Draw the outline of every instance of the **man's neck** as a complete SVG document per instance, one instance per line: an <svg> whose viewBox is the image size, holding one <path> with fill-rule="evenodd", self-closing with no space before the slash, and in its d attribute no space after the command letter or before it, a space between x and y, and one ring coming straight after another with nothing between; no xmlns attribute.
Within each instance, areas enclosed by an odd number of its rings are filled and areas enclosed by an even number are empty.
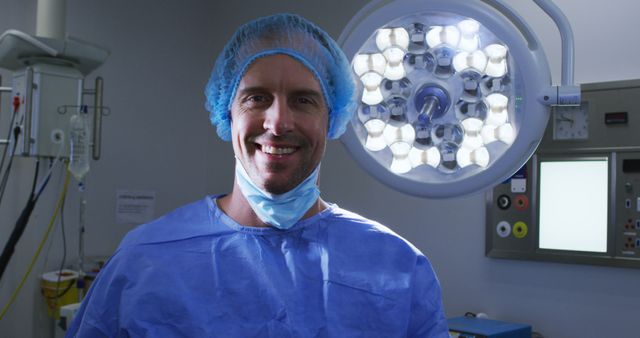
<svg viewBox="0 0 640 338"><path fill-rule="evenodd" d="M217 199L217 205L224 213L238 223L245 226L264 227L269 227L271 226L265 223L258 217L241 191L236 181L234 180L233 190L230 194ZM328 207L328 204L319 197L304 215L302 219L308 218L320 212Z"/></svg>

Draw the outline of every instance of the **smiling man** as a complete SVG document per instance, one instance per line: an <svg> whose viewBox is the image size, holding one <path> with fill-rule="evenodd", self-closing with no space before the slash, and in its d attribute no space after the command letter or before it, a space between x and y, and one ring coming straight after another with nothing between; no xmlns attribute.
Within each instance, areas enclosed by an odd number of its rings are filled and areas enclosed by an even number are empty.
<svg viewBox="0 0 640 338"><path fill-rule="evenodd" d="M348 61L334 41L318 27L297 15L281 14L255 20L239 28L219 56L205 91L210 118L222 140L231 140L236 158L234 186L230 194L207 197L170 213L129 233L94 282L67 336L78 337L448 337L438 281L426 257L409 243L382 225L321 200L318 177L327 140L338 138L344 131L353 113L355 90Z"/></svg>
<svg viewBox="0 0 640 338"><path fill-rule="evenodd" d="M319 82L310 70L289 54L276 54L259 57L249 66L238 85L237 92L231 106L231 139L237 160L235 185L231 194L218 199L218 206L229 216L240 223L262 226L290 227L305 214L312 215L326 209L327 204L318 197L317 181L320 161L324 154L328 129L328 111ZM280 195L277 199L285 210L275 210L264 203L258 207L261 195L260 190L276 195ZM247 202L254 203L255 207L250 208ZM305 184L294 190L303 180ZM293 218L291 212L298 212ZM290 203L283 202L291 199Z"/></svg>

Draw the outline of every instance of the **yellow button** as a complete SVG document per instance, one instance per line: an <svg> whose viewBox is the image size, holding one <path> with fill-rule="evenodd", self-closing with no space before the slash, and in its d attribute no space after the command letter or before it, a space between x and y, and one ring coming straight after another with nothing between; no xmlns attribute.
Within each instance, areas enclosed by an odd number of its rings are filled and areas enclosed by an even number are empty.
<svg viewBox="0 0 640 338"><path fill-rule="evenodd" d="M528 232L528 228L525 222L520 221L515 223L513 229L513 233L516 238L520 239L524 238L527 234Z"/></svg>

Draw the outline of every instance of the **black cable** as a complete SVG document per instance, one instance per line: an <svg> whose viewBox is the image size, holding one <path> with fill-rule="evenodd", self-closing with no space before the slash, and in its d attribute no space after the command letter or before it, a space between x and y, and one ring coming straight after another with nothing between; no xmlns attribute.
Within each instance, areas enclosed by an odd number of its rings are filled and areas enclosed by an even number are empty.
<svg viewBox="0 0 640 338"><path fill-rule="evenodd" d="M13 123L15 122L15 118L17 114L17 109L14 109L14 113L12 115L11 121L9 125L9 130L5 139L8 141L10 138L12 133L13 127ZM3 168L6 157L8 146L8 145L4 147L2 158L0 161L0 170ZM17 142L13 142L13 147L15 148Z"/></svg>
<svg viewBox="0 0 640 338"><path fill-rule="evenodd" d="M7 184L9 176L15 156L15 152L16 148L14 142L14 146L11 153L10 158L1 180L0 183L0 204L1 204Z"/></svg>
<svg viewBox="0 0 640 338"><path fill-rule="evenodd" d="M41 186L38 190L39 191L34 191L35 197L35 199L39 199L40 195L41 195L45 188L48 184L52 174L52 170L50 169L47 175L43 180L43 182ZM53 162L50 167L51 169L51 166L55 165L55 162Z"/></svg>
<svg viewBox="0 0 640 338"><path fill-rule="evenodd" d="M9 162L2 178L2 182L0 182L0 204L1 204L7 184L9 175L12 167L13 161L17 147L17 145L18 137L20 133L20 129L16 127L14 130L14 139L13 146L9 160ZM5 149L6 151L6 146Z"/></svg>
<svg viewBox="0 0 640 338"><path fill-rule="evenodd" d="M32 184L32 187L29 195L31 200L32 199L35 198L35 190L37 183L37 179L39 172L40 158L37 158L36 163L35 169L35 173Z"/></svg>
<svg viewBox="0 0 640 338"><path fill-rule="evenodd" d="M0 281L4 273L15 250L15 248L27 225L30 217L37 202L39 194L35 195L33 191L26 204L17 220L13 230L6 244L0 257ZM38 171L36 169L34 181L37 181ZM45 186L49 182L45 181ZM36 167L40 166L37 162Z"/></svg>

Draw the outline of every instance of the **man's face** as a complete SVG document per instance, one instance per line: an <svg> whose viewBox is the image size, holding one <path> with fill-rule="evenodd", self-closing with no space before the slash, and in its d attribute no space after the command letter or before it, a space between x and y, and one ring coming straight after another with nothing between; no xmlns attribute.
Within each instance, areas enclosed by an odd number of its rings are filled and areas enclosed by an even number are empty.
<svg viewBox="0 0 640 338"><path fill-rule="evenodd" d="M325 150L328 124L328 111L319 82L310 70L290 56L279 54L258 58L250 65L240 82L231 109L232 141L235 155L240 161L253 182L265 191L276 194L281 194L290 190L307 178L320 162Z"/></svg>

